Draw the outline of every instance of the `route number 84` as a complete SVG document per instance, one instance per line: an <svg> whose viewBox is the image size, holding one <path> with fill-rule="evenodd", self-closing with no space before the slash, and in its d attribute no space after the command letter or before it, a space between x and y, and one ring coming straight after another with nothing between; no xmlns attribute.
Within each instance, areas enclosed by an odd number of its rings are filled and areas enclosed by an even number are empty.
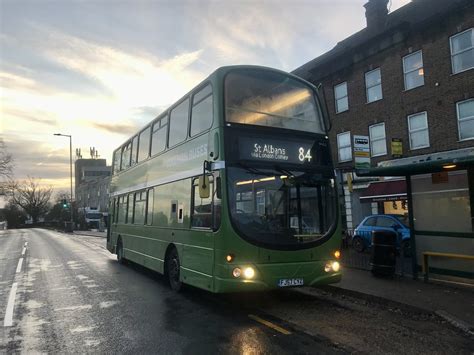
<svg viewBox="0 0 474 355"><path fill-rule="evenodd" d="M298 157L301 162L302 160L302 162L306 160L309 162L310 162L312 158L311 153L311 148L308 149L305 154L305 149L302 147L299 148L299 153Z"/></svg>

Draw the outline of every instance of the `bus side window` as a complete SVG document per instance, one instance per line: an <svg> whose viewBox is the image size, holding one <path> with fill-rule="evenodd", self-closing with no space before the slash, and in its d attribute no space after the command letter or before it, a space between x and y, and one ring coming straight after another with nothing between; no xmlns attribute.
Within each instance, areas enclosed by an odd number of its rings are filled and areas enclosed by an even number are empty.
<svg viewBox="0 0 474 355"><path fill-rule="evenodd" d="M150 142L151 126L149 126L143 130L139 135L138 152L138 162L145 160L149 157L150 146Z"/></svg>
<svg viewBox="0 0 474 355"><path fill-rule="evenodd" d="M169 130L169 135L168 139L169 147L172 147L177 144L182 142L186 139L188 130L189 103L189 97L183 101L171 111L170 115Z"/></svg>
<svg viewBox="0 0 474 355"><path fill-rule="evenodd" d="M210 128L212 124L213 118L213 102L212 89L211 85L207 85L193 96L192 103L192 107L191 120L190 131L192 137Z"/></svg>
<svg viewBox="0 0 474 355"><path fill-rule="evenodd" d="M152 188L148 190L147 195L147 201L146 220L146 224L148 225L152 225L153 223L154 200L154 189Z"/></svg>
<svg viewBox="0 0 474 355"><path fill-rule="evenodd" d="M121 170L124 170L130 167L131 149L131 142L128 142L122 149L121 168Z"/></svg>
<svg viewBox="0 0 474 355"><path fill-rule="evenodd" d="M131 166L135 165L138 161L138 136L136 135L137 136L133 137L132 143L131 154Z"/></svg>
<svg viewBox="0 0 474 355"><path fill-rule="evenodd" d="M212 228L212 194L207 198L200 198L199 193L199 188L198 179L195 179L193 184L192 199L191 227L206 228ZM213 183L211 180L210 185L211 192L213 190Z"/></svg>
<svg viewBox="0 0 474 355"><path fill-rule="evenodd" d="M118 173L120 171L121 155L121 151L122 150L118 149L114 152L113 165L113 173L114 175Z"/></svg>

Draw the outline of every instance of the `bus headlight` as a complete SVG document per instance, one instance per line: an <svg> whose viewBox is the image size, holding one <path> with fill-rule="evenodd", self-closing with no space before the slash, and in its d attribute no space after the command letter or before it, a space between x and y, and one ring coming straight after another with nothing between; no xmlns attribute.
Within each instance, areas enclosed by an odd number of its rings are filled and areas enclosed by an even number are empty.
<svg viewBox="0 0 474 355"><path fill-rule="evenodd" d="M334 261L327 263L324 268L325 272L338 272L340 269L340 263L337 261Z"/></svg>
<svg viewBox="0 0 474 355"><path fill-rule="evenodd" d="M241 269L239 268L234 268L232 273L235 278L239 278L241 275Z"/></svg>
<svg viewBox="0 0 474 355"><path fill-rule="evenodd" d="M244 269L244 277L247 279L251 279L255 276L255 272L253 268L252 267L248 267Z"/></svg>

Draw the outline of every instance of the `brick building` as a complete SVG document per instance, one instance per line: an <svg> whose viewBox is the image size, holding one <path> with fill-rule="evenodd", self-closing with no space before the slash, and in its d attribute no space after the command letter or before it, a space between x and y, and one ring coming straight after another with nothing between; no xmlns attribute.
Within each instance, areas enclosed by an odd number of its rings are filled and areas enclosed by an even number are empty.
<svg viewBox="0 0 474 355"><path fill-rule="evenodd" d="M473 219L474 215L474 189L474 2L470 0L415 0L389 14L387 8L388 0L370 0L364 6L366 10L367 27L337 44L333 49L296 69L294 73L323 88L332 125L330 136L334 161L344 194L343 211L347 228L352 229L367 215L374 213L407 213L409 205L413 203L419 221L413 230L421 228L423 236L435 233L421 221L434 212L426 208L429 204L446 203L441 209L457 211L466 217L461 221L447 211L444 216L452 222L437 228L437 233L467 239L459 243L459 249L467 248L474 255ZM369 169L373 173L361 177L354 173L353 135L369 136L372 166L380 170ZM440 193L424 200L420 197L439 189ZM416 188L411 196L407 196L406 184ZM382 178L366 177L370 175L386 176ZM440 164L451 160L453 164ZM463 200L462 206L456 203Z"/></svg>

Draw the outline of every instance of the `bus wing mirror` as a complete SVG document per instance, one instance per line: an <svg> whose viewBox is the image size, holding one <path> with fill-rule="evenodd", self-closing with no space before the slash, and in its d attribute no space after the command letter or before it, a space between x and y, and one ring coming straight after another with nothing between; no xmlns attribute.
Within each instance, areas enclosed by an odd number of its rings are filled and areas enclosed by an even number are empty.
<svg viewBox="0 0 474 355"><path fill-rule="evenodd" d="M199 194L200 198L209 198L210 194L209 176L205 175L199 177Z"/></svg>

